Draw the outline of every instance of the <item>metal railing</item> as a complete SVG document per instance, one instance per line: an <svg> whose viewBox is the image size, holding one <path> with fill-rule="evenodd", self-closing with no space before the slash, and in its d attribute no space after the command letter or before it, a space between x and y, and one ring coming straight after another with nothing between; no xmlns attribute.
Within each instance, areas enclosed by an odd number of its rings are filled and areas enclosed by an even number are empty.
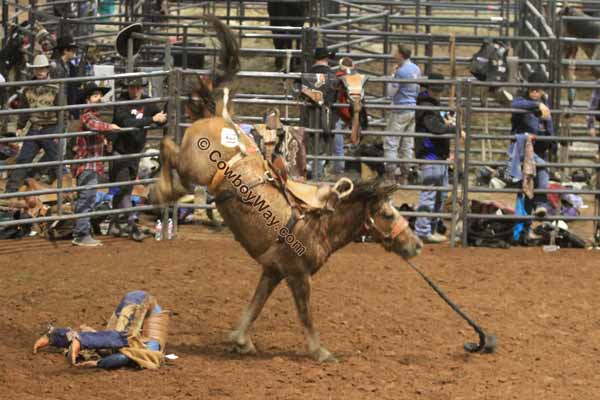
<svg viewBox="0 0 600 400"><path fill-rule="evenodd" d="M531 0L519 2L506 0L486 3L485 7L479 2L464 2L405 0L363 0L350 2L337 0L320 2L322 8L333 2L339 5L339 11L307 16L318 25L312 28L263 27L244 25L248 21L267 21L266 17L250 17L230 12L242 4L235 1L203 2L200 7L225 7L230 28L238 32L242 44L247 39L271 39L275 37L301 39L309 31L321 34L328 47L339 49L338 56L350 56L362 66L370 62L383 63L383 72L371 71L365 105L373 117L369 129L363 132L365 138L392 136L417 138L440 137L425 133L410 132L402 133L385 131L385 115L390 112L404 110L451 110L457 114L456 133L442 137L452 141L454 161L435 161L353 156L336 157L322 153L319 143L308 157L309 162L343 160L347 161L420 165L436 163L453 167L452 185L435 187L419 185L405 185L401 188L408 191L434 190L451 192L453 201L450 213L409 213L408 216L439 216L451 219L451 232L454 237L457 221L463 224L462 243L468 243L467 231L468 221L491 216L469 213L468 206L473 193L517 193L518 189L495 189L473 186L469 179L476 167L506 165L500 146L494 149L495 159L486 160L487 150L479 149L478 143L492 141L498 146L512 139L503 128L492 127L487 134L479 133L479 115L506 115L523 111L497 106L479 107L475 89L511 85L504 83L499 86L466 79L451 79L443 83L454 87L453 107L449 107L450 99L445 98L441 108L392 106L380 90L388 82L407 83L386 77L391 62L390 47L394 41L413 43L415 47L414 61L429 66L450 63L451 55L436 55L433 51L434 46L447 43L451 35L434 30L451 25L473 29L473 34L463 33L453 35L458 45L472 48L480 45L483 38L490 37L510 43L516 49L526 49L517 63L527 66L545 65L556 84L547 86L556 105L552 112L558 123L566 115L590 114L581 104L567 109L560 100L560 90L574 88L585 90L595 89L596 85L561 81L563 65L593 66L600 65L597 61L579 60L575 62L563 59L558 51L562 43L574 42L573 38L561 37L557 30L561 19L554 15L549 23L540 9L542 2ZM173 46L174 53L181 52L184 58L192 54L214 55L216 48L192 46L197 34L190 30L203 27L194 16L185 16L178 13L190 2L176 1L177 15L164 16L163 22L153 24L154 30L146 33L159 37L172 35L174 30L183 41L181 46ZM174 134L179 143L186 126L182 111L184 99L180 80L185 74L209 72L174 69L151 74L117 75L100 79L118 79L134 76L167 76L168 97L152 98L147 101L168 103L170 116L166 129ZM297 122L293 112L310 105L290 95L240 93L233 101L241 107L252 106L254 115L239 115L235 118L241 123L257 123L256 108L278 106L292 110L284 115L286 121ZM112 20L47 19L46 24L68 23L73 24L93 23L98 27L123 27L146 16L129 4L119 9ZM259 49L241 46L243 56L274 56L289 55L294 58L305 57L311 49L297 50ZM300 74L244 71L238 75L240 79L295 80ZM61 167L91 160L65 160L61 152L61 159L51 163L36 163L17 166L0 166L0 172L35 166ZM84 190L88 187L59 188L25 192L18 196L56 193L61 205L63 194ZM578 135L548 139L563 143L584 142L598 144L598 139ZM64 125L61 133L46 138L59 138L63 149L68 138L94 134L90 132L65 132ZM564 161L546 164L552 168L581 167L595 169L597 164L584 164ZM477 12L476 18L436 16L436 10L450 10L462 13ZM571 193L585 195L598 195L597 190L536 190L536 193ZM97 189L139 184L151 184L154 180L144 180L94 185ZM43 11L17 5L14 9L29 13L33 18L42 16ZM109 156L93 160L100 161L145 157L142 153L125 156ZM160 46L145 44L141 53L153 55L161 52ZM89 77L52 81L61 85L89 80ZM0 110L0 117L28 112L33 110ZM306 129L308 134L318 138L324 131L313 126ZM36 81L1 84L0 88L36 84ZM87 106L67 105L62 103L60 111L81 109ZM35 140L39 138L0 139L0 143ZM510 35L515 21L522 22L518 35ZM45 220L75 218L80 215L62 215L58 214ZM457 65L466 65L470 57L455 57ZM107 33L100 32L81 39L86 42ZM497 30L497 34L480 34L483 28ZM384 52L369 49L373 44L383 45ZM120 101L101 105L107 107L129 104ZM333 134L350 135L350 130L333 130ZM264 2L243 2L251 6L264 6ZM461 129L468 134L463 144L460 139ZM333 110L349 106L336 103ZM184 206L189 207L212 208L208 205ZM575 220L595 220L591 218L579 217ZM286 30L294 33L281 34L277 31ZM0 200L14 196L2 194ZM119 209L107 213L122 213ZM520 221L532 217L518 217ZM401 30L409 25L411 30ZM458 171L464 171L461 179ZM556 217L547 220L566 218Z"/></svg>

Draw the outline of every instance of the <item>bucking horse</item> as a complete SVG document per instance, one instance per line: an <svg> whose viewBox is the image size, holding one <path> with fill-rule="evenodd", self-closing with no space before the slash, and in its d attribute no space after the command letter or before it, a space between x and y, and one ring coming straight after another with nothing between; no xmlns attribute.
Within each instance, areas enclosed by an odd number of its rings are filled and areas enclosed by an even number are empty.
<svg viewBox="0 0 600 400"><path fill-rule="evenodd" d="M573 37L583 39L600 39L600 22L592 20L566 20L562 19L563 36ZM590 60L600 60L600 43L583 43L577 44L571 43L563 44L562 53L562 57L570 59L575 59L578 48L581 48ZM560 9L559 16L563 17L588 17L590 16L574 6L567 6ZM600 66L592 66L592 73L595 79L600 79Z"/></svg>
<svg viewBox="0 0 600 400"><path fill-rule="evenodd" d="M243 354L255 353L256 349L248 332L275 288L284 280L291 291L299 317L305 332L309 353L316 361L335 361L335 357L322 345L314 323L310 303L311 277L318 272L332 254L352 242L358 235L368 234L388 251L398 254L407 260L419 254L423 244L411 230L407 222L391 202L391 195L398 189L398 185L384 185L378 182L354 183L344 177L334 185L313 185L286 179L285 174L262 156L253 140L232 121L229 106L229 91L228 86L239 69L239 49L229 29L215 17L204 16L216 32L221 44L219 70L213 73L217 82L206 83L200 78L188 98L187 114L196 116L184 135L180 146L167 136L161 143L160 155L162 168L155 190L158 203L165 205L192 191L195 185L206 185L215 198L216 207L236 239L262 267L262 273L250 303L245 309L237 327L230 335L234 351Z"/></svg>

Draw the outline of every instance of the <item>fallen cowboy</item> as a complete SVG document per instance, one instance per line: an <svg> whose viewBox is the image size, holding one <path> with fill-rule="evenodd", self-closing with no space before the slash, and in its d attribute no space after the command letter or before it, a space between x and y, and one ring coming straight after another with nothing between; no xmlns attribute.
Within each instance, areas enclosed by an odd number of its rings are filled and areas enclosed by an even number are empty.
<svg viewBox="0 0 600 400"><path fill-rule="evenodd" d="M104 330L97 331L82 325L79 330L52 327L34 343L33 351L34 355L42 348L49 346L68 349L66 353L69 362L75 366L111 369L129 366L137 366L148 369L158 369L164 362L164 357L168 334L169 312L162 310L155 297L144 291L132 291L125 294L111 316Z"/></svg>

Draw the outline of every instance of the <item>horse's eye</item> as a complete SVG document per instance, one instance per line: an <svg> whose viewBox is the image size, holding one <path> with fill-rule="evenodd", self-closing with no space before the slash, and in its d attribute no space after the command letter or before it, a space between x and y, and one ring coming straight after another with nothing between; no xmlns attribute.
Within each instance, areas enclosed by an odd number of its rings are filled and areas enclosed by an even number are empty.
<svg viewBox="0 0 600 400"><path fill-rule="evenodd" d="M388 220L392 220L394 219L394 215L395 214L391 213L383 212L385 213L381 213L381 215L384 219Z"/></svg>

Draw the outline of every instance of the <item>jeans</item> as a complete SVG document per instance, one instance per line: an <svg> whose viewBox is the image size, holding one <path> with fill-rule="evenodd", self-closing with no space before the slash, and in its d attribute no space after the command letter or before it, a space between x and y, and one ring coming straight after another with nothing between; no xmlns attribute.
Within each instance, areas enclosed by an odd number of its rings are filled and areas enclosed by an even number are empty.
<svg viewBox="0 0 600 400"><path fill-rule="evenodd" d="M344 134L335 134L333 140L333 156L344 156ZM345 169L345 161L341 160L337 160L333 162L333 172L336 174L343 174ZM338 130L348 129L350 128L349 124L346 124L341 118L336 121L335 129Z"/></svg>
<svg viewBox="0 0 600 400"><path fill-rule="evenodd" d="M399 150L400 158L409 159L414 159L414 137L385 136L383 141L384 155L385 159L398 159L398 148ZM392 112L388 120L386 128L387 131L398 133L411 133L415 131L415 111L408 111L406 112ZM386 170L395 170L396 164L390 163L386 163ZM401 169L408 172L408 166L402 166Z"/></svg>
<svg viewBox="0 0 600 400"><path fill-rule="evenodd" d="M103 330L105 331L87 332L80 332L78 334L82 349L117 349L128 346L127 332L119 332L112 330ZM66 348L70 346L71 340L69 333L75 334L70 328L54 328L49 335L49 341L52 346L62 348Z"/></svg>
<svg viewBox="0 0 600 400"><path fill-rule="evenodd" d="M39 140L29 140L24 142L16 161L16 164L24 164L31 163L40 150L43 149L45 153L43 157L43 161L56 161L58 158L58 139L41 139ZM28 174L28 169L17 169L12 171L6 184L6 192L17 192ZM30 137L33 136L51 134L57 133L57 125L52 125L40 130L36 130L30 129L26 135ZM51 181L56 179L58 167L51 167L49 174Z"/></svg>
<svg viewBox="0 0 600 400"><path fill-rule="evenodd" d="M449 181L448 169L448 165L432 164L423 164L422 169L423 186L447 186ZM440 212L447 196L447 192L437 191L422 191L419 196L419 200L418 211L423 212ZM437 225L439 218L417 217L415 224L415 231L419 237L425 237L435 232L435 228Z"/></svg>
<svg viewBox="0 0 600 400"><path fill-rule="evenodd" d="M523 161L524 145L527 135L525 134L520 134L515 136L517 140L509 144L508 152L509 158L508 165L510 176L516 181L522 179L522 172L521 170ZM536 164L536 174L534 187L537 189L547 189L549 182L549 171L543 166L547 161L535 153L533 157ZM531 213L534 208L540 206L547 207L547 199L546 194L535 194L532 200L525 196L524 205L528 213Z"/></svg>
<svg viewBox="0 0 600 400"><path fill-rule="evenodd" d="M82 213L91 212L94 208L96 200L96 189L90 189L79 192L75 207L75 213ZM90 217L83 217L76 220L73 234L75 238L81 238L90 235L91 229ZM98 184L98 176L95 171L84 170L77 178L77 186L94 185Z"/></svg>
<svg viewBox="0 0 600 400"><path fill-rule="evenodd" d="M113 162L110 167L110 178L111 182L116 182L131 181L136 179L138 170L138 165L139 161L134 159L135 160L118 160ZM113 209L128 208L132 206L131 193L132 195L133 185L120 187L118 193L113 197L113 201L112 203ZM129 225L135 221L135 216L133 213L129 213L127 217ZM116 156L118 153L114 152Z"/></svg>

